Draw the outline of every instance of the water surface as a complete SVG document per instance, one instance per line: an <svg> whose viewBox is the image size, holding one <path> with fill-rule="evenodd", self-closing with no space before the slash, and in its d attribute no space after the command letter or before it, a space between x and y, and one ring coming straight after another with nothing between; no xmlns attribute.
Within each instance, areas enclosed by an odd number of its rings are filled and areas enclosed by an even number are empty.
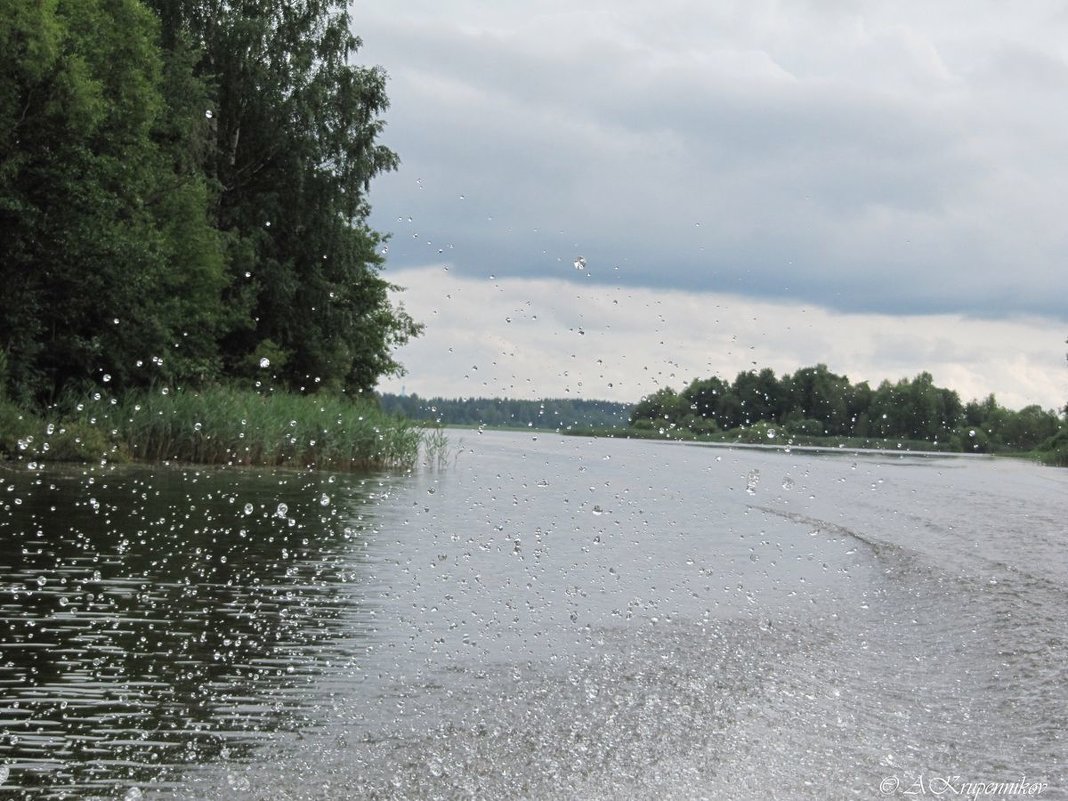
<svg viewBox="0 0 1068 801"><path fill-rule="evenodd" d="M787 453L523 434L454 432L454 460L446 469L366 476L162 468L14 471L3 474L0 753L14 797L337 798L872 798L892 780L901 794L919 775L961 781L1045 781L1042 798L1064 798L1068 721L1068 473L1015 461L879 455Z"/></svg>

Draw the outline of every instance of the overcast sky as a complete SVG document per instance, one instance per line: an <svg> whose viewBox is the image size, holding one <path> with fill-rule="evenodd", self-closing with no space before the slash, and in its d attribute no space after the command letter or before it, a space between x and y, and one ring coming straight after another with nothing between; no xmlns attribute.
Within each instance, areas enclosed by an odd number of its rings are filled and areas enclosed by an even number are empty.
<svg viewBox="0 0 1068 801"><path fill-rule="evenodd" d="M768 365L781 372L821 362L855 380L895 379L927 370L968 399L993 391L1007 405L1061 406L1067 398L1068 256L1068 3L1047 2L797 0L720 2L585 0L492 3L454 0L363 0L354 7L354 27L365 43L359 61L387 69L391 104L382 141L400 153L402 168L371 185L372 226L391 233L386 276L407 288L401 300L427 327L425 337L399 353L410 374L381 388L447 395L579 396L634 400L666 383L680 389L692 379Z"/></svg>

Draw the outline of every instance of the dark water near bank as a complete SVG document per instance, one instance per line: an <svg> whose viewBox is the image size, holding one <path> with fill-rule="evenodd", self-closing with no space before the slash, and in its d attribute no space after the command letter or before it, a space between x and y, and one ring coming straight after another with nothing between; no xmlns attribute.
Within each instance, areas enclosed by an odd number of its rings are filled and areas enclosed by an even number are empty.
<svg viewBox="0 0 1068 801"><path fill-rule="evenodd" d="M0 798L340 799L361 798L683 799L904 797L922 775L928 795L956 796L963 782L1045 782L1039 798L1068 798L1068 473L1013 461L785 453L498 433L454 432L455 461L445 469L366 477L165 468L25 469L0 475Z"/></svg>

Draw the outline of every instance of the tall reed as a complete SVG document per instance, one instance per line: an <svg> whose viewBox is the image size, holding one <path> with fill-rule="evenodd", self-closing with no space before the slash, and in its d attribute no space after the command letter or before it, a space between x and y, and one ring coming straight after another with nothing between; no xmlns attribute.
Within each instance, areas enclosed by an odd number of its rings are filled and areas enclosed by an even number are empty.
<svg viewBox="0 0 1068 801"><path fill-rule="evenodd" d="M423 430L405 420L386 415L371 401L324 395L264 394L227 387L215 387L197 391L159 389L150 392L132 393L118 399L97 398L77 405L80 416L106 428L136 461L177 461L210 464L319 467L338 469L411 466L416 462Z"/></svg>

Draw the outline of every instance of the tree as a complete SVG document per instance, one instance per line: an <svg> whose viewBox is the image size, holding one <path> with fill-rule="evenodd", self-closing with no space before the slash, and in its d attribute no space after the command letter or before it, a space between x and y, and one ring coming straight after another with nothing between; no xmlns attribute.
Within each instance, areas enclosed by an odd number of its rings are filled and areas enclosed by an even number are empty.
<svg viewBox="0 0 1068 801"><path fill-rule="evenodd" d="M0 244L0 280L5 288L0 308L0 338L7 356L9 391L17 399L46 401L67 387L102 379L123 386L182 376L194 369L209 370L215 349L208 322L217 315L222 277L222 258L205 216L206 196L200 184L176 184L169 157L154 135L166 109L156 17L137 0L21 3L16 0L0 0L3 82L0 104L0 225L5 233Z"/></svg>
<svg viewBox="0 0 1068 801"><path fill-rule="evenodd" d="M71 0L0 0L0 313L1 381L7 394L24 402L46 402L70 387L108 381L117 390L157 382L201 383L220 377L260 377L265 357L282 385L307 390L331 387L366 393L384 375L400 371L392 350L421 329L389 299L392 286L381 277L380 236L367 226L366 190L372 177L397 165L396 155L376 143L386 102L384 73L348 63L359 42L350 33L346 0L145 0Z"/></svg>
<svg viewBox="0 0 1068 801"><path fill-rule="evenodd" d="M1055 435L1061 427L1055 413L1045 411L1039 405L1030 405L1018 411L1006 414L999 433L1002 444L1013 450L1031 450Z"/></svg>
<svg viewBox="0 0 1068 801"><path fill-rule="evenodd" d="M778 402L779 388L773 372L765 368L759 375L753 371L746 371L738 374L733 384L733 393L738 399L744 424L751 425L762 420L775 420Z"/></svg>
<svg viewBox="0 0 1068 801"><path fill-rule="evenodd" d="M685 417L688 412L685 402L671 387L665 387L641 399L631 412L630 421L632 425L640 420L651 420L654 424L665 425L676 424Z"/></svg>
<svg viewBox="0 0 1068 801"><path fill-rule="evenodd" d="M688 407L690 412L704 418L719 422L720 405L723 397L729 389L729 384L718 377L712 377L707 379L695 379L681 394L682 402Z"/></svg>
<svg viewBox="0 0 1068 801"><path fill-rule="evenodd" d="M218 188L214 225L225 235L230 283L225 297L238 314L221 341L226 370L235 375L257 376L261 357L270 352L272 370L285 384L301 390L333 385L360 392L370 391L380 376L400 372L391 350L421 330L402 309L391 307L388 294L393 287L381 277L380 236L368 227L366 193L371 178L398 165L396 154L375 142L384 125L378 117L388 106L383 70L349 64L361 42L351 34L347 0L183 0L151 0L163 24L163 41L175 44L187 39L200 54L195 73L211 86L210 102L201 114L211 114L212 140L203 168Z"/></svg>
<svg viewBox="0 0 1068 801"><path fill-rule="evenodd" d="M799 369L784 382L788 388L788 400L786 404L795 419L800 412L800 418L818 420L824 424L825 431L830 434L844 434L851 433L853 423L847 403L847 396L850 385L848 379L830 372L824 363L817 366Z"/></svg>

